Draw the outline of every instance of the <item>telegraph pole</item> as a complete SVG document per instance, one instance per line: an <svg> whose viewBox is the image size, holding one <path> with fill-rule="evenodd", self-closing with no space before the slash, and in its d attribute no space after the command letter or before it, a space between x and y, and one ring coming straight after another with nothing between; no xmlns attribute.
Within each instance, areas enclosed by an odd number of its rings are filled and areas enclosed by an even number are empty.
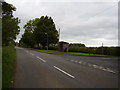
<svg viewBox="0 0 120 90"><path fill-rule="evenodd" d="M47 51L48 49L48 33L47 35Z"/></svg>
<svg viewBox="0 0 120 90"><path fill-rule="evenodd" d="M59 40L60 38L60 27L59 29Z"/></svg>
<svg viewBox="0 0 120 90"><path fill-rule="evenodd" d="M102 45L102 56L104 54L103 47L103 42Z"/></svg>
<svg viewBox="0 0 120 90"><path fill-rule="evenodd" d="M59 46L60 34L60 29L59 27L58 36L58 49L59 51Z"/></svg>
<svg viewBox="0 0 120 90"><path fill-rule="evenodd" d="M45 33L45 34L47 37L47 51L48 49L48 33Z"/></svg>

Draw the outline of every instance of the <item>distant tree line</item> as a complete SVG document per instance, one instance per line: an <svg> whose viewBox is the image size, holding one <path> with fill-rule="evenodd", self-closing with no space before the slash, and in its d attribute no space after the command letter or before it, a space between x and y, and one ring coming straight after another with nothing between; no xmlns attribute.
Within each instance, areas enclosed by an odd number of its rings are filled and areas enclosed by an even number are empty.
<svg viewBox="0 0 120 90"><path fill-rule="evenodd" d="M20 30L18 29L20 29L18 25L20 22L20 20L19 19L14 17L13 15L13 11L16 11L16 8L11 4L5 3L7 2L2 2L2 45L4 46L8 46L16 41L13 41L16 39L16 35L18 35Z"/></svg>
<svg viewBox="0 0 120 90"><path fill-rule="evenodd" d="M52 44L56 44L58 41L58 31L56 30L55 23L54 23L52 18L47 16L41 16L40 18L36 18L32 20L29 20L24 26L25 31L24 34L23 34L21 39L19 43L20 46L35 48L41 48L45 49L47 45L50 46Z"/></svg>
<svg viewBox="0 0 120 90"><path fill-rule="evenodd" d="M70 46L81 47L85 47L85 44L77 43L70 43L69 46L72 47Z"/></svg>

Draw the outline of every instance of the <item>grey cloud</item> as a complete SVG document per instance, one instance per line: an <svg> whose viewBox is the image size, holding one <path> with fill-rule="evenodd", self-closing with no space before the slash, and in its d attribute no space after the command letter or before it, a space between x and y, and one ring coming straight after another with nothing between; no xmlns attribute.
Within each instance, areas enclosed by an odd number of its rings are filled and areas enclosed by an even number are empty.
<svg viewBox="0 0 120 90"><path fill-rule="evenodd" d="M13 4L16 6L17 10L14 14L15 16L20 18L21 20L21 25L20 23L21 31L19 36L18 34L18 38L21 38L21 36L24 32L23 25L29 20L35 18L37 18L43 15L47 15L52 17L55 23L57 29L61 28L61 36L60 40L62 40L70 42L79 42L84 43L89 46L90 45L94 45L98 46L102 43L100 42L105 42L106 45L117 45L118 35L118 24L117 19L118 21L118 15L117 6L117 2L43 2L45 1L41 2L40 0L18 0L20 1L14 0L10 0L12 4Z"/></svg>

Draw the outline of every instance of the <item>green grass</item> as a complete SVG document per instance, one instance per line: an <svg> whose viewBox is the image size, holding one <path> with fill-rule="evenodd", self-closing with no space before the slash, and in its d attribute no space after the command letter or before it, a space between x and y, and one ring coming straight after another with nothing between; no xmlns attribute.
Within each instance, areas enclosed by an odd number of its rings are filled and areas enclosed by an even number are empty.
<svg viewBox="0 0 120 90"><path fill-rule="evenodd" d="M0 45L0 89L2 89L2 47Z"/></svg>
<svg viewBox="0 0 120 90"><path fill-rule="evenodd" d="M10 82L13 80L15 65L16 55L16 51L14 47L2 47L2 51L3 49L2 54L2 88L11 88L12 87L12 83Z"/></svg>
<svg viewBox="0 0 120 90"><path fill-rule="evenodd" d="M56 53L45 50L33 49L32 50L38 51L44 53L52 54L56 54Z"/></svg>
<svg viewBox="0 0 120 90"><path fill-rule="evenodd" d="M78 55L78 56L109 56L109 55L100 55L100 54L89 54L89 53L80 53L80 52L62 52L62 53L69 54L69 55ZM49 54L57 54L57 52L60 52L60 51L58 51L56 52L56 50L50 50L50 51L47 51L47 50L32 49L32 50L39 51L39 52L43 52L43 53L49 53ZM50 51L53 51L53 52L50 52ZM55 52L54 52L55 51Z"/></svg>
<svg viewBox="0 0 120 90"><path fill-rule="evenodd" d="M73 55L86 56L109 56L107 55L94 54L85 53L75 52L64 52L67 54Z"/></svg>

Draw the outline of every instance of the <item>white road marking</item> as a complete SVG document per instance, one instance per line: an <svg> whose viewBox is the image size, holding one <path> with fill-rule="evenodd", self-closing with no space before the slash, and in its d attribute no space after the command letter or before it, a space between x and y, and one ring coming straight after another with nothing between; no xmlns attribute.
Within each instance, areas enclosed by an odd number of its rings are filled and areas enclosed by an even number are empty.
<svg viewBox="0 0 120 90"><path fill-rule="evenodd" d="M75 61L73 62L77 62L79 61Z"/></svg>
<svg viewBox="0 0 120 90"><path fill-rule="evenodd" d="M82 64L82 62L80 60L78 63Z"/></svg>
<svg viewBox="0 0 120 90"><path fill-rule="evenodd" d="M92 64L88 63L88 66L92 66Z"/></svg>
<svg viewBox="0 0 120 90"><path fill-rule="evenodd" d="M117 73L116 72L108 68L106 69L103 67L99 67L99 69L109 72L113 73Z"/></svg>
<svg viewBox="0 0 120 90"><path fill-rule="evenodd" d="M102 70L106 71L108 69L103 68Z"/></svg>
<svg viewBox="0 0 120 90"><path fill-rule="evenodd" d="M33 55L35 54L31 53L29 54Z"/></svg>
<svg viewBox="0 0 120 90"><path fill-rule="evenodd" d="M97 65L93 65L94 68L99 68L99 66Z"/></svg>
<svg viewBox="0 0 120 90"><path fill-rule="evenodd" d="M54 68L62 72L72 78L76 78L74 76L66 72L59 68L55 66L54 67Z"/></svg>
<svg viewBox="0 0 120 90"><path fill-rule="evenodd" d="M37 58L44 62L47 62L41 58L37 56L36 55Z"/></svg>
<svg viewBox="0 0 120 90"><path fill-rule="evenodd" d="M116 73L116 72L107 68L106 71L114 73Z"/></svg>
<svg viewBox="0 0 120 90"><path fill-rule="evenodd" d="M104 69L104 67L99 66L99 69Z"/></svg>
<svg viewBox="0 0 120 90"><path fill-rule="evenodd" d="M104 68L104 67L93 64L91 64L86 62L78 61L80 62L73 60L70 61L77 62L80 64L87 65L91 67L91 65L94 69L95 68L105 71L113 73L116 73L117 71L112 70L109 68ZM103 59L107 59L109 58L105 58Z"/></svg>

